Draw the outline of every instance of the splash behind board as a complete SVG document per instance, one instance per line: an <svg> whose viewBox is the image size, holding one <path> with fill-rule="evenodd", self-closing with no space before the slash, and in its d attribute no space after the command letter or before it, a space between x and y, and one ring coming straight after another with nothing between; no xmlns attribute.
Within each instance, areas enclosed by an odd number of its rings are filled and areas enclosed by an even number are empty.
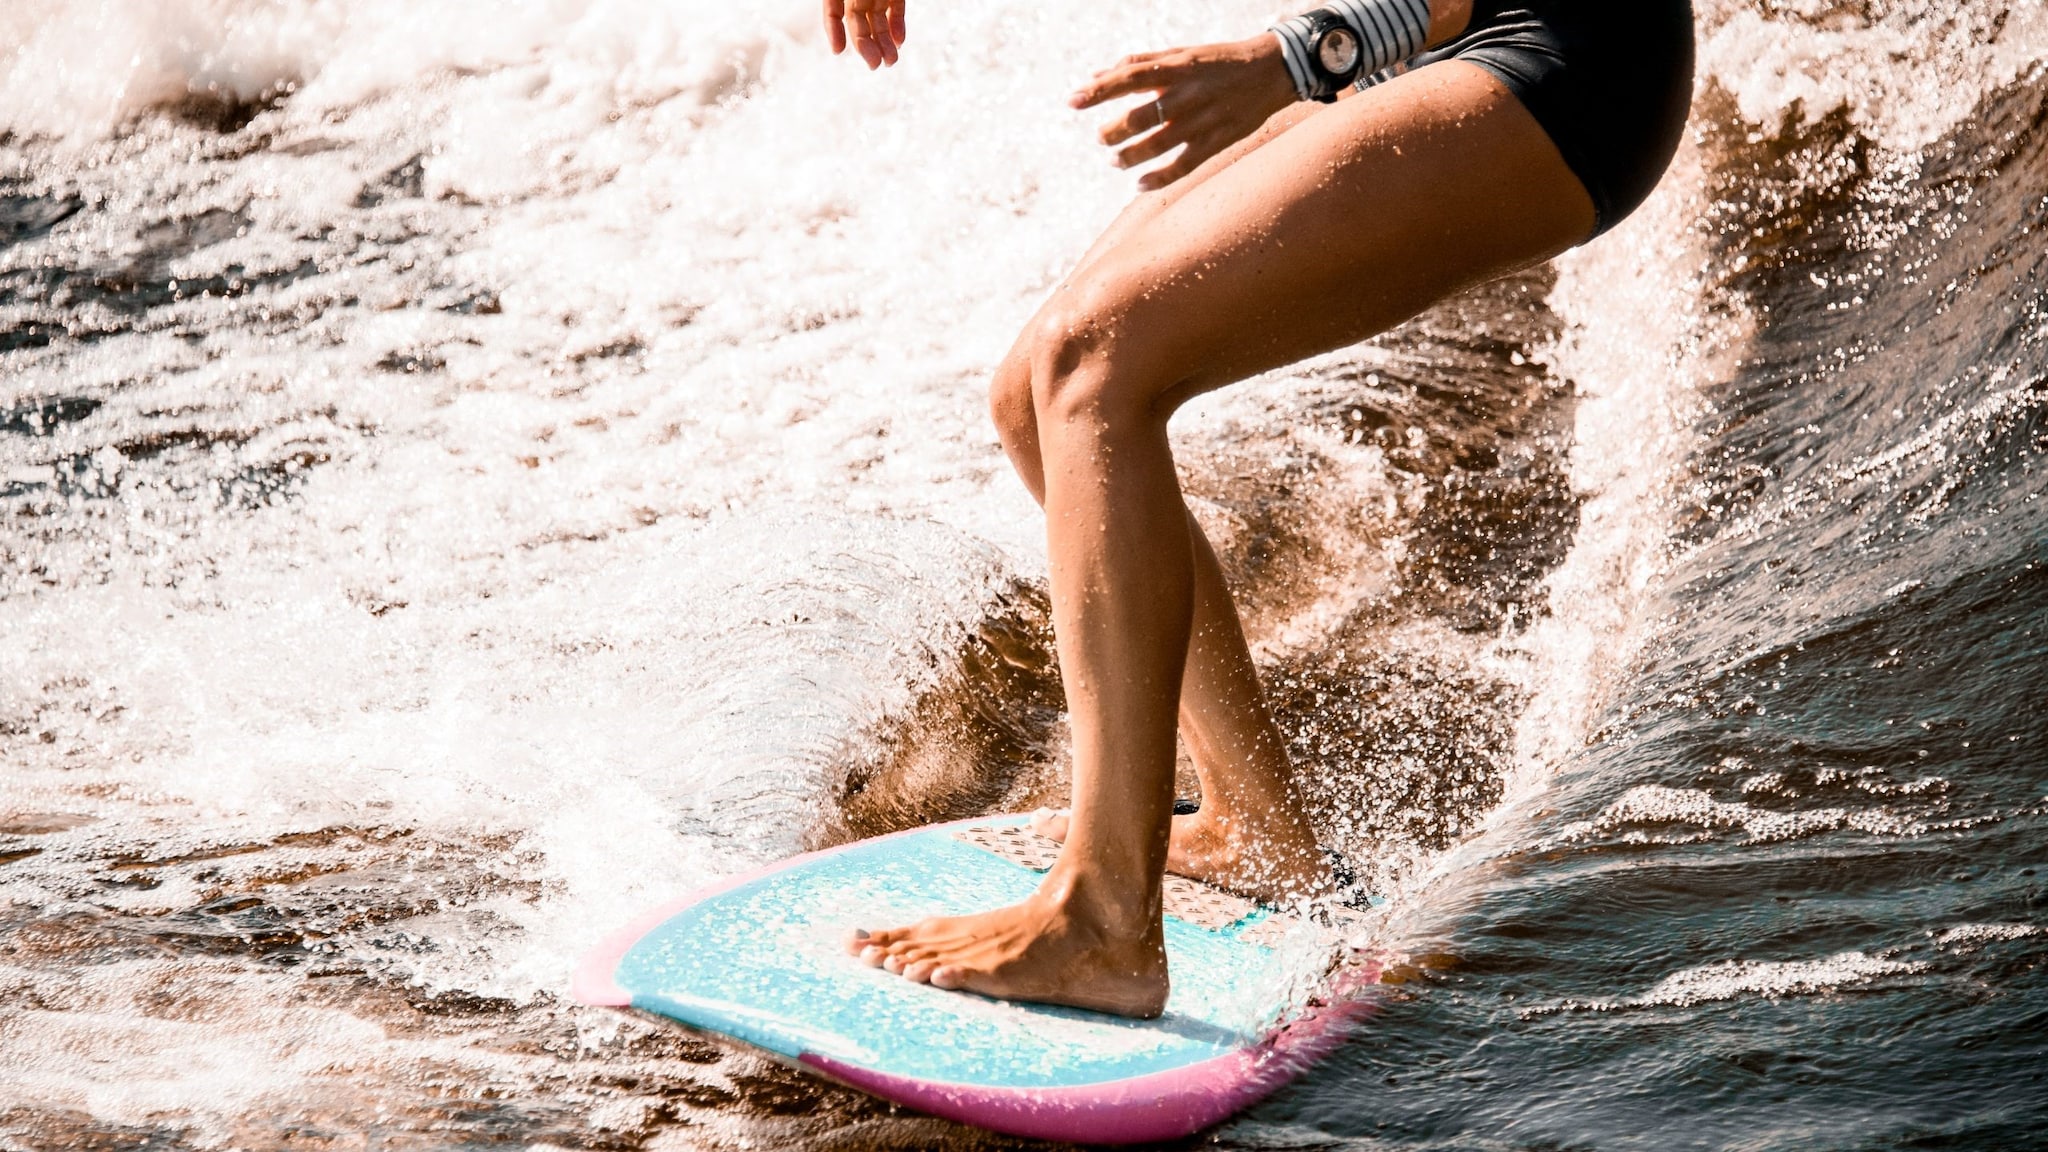
<svg viewBox="0 0 2048 1152"><path fill-rule="evenodd" d="M850 926L906 923L928 915L963 913L1015 902L1033 890L1058 847L1030 833L1017 816L915 830L795 858L679 901L615 936L586 958L575 979L578 1000L654 1012L908 1107L992 1130L1047 1139L1113 1144L1168 1139L1201 1129L1262 1098L1332 1045L1370 1002L1342 995L1306 1009L1301 974L1320 974L1311 954L1320 933L1262 906L1189 880L1168 878L1166 934L1172 989L1166 1012L1155 1021L1128 1020L1083 1010L1013 1004L926 987L860 964L841 950ZM1349 969L1346 984L1370 983L1376 972L1370 965Z"/></svg>

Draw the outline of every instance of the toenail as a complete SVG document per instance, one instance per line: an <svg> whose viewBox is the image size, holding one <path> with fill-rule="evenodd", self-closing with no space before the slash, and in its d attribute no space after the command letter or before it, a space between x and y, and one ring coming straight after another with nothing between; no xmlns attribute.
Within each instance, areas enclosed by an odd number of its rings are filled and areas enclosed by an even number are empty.
<svg viewBox="0 0 2048 1152"><path fill-rule="evenodd" d="M854 929L854 938L857 940L865 940L869 939L871 934L868 930L861 928Z"/></svg>

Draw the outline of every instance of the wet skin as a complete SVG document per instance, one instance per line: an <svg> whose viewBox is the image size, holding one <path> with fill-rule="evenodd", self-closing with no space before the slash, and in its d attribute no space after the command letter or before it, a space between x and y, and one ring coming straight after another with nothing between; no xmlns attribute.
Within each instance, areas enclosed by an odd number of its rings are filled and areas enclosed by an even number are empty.
<svg viewBox="0 0 2048 1152"><path fill-rule="evenodd" d="M1100 75L1075 98L1080 107L1134 91L1157 91L1170 119L1160 131L1210 153L1162 191L1140 197L1096 243L1028 325L992 381L991 409L1009 459L1046 512L1056 645L1072 719L1074 758L1072 815L1039 824L1066 846L1034 896L1010 908L852 934L846 947L865 962L938 987L1147 1017L1163 1011L1168 989L1159 885L1166 867L1271 899L1318 892L1328 881L1215 554L1183 504L1165 430L1174 409L1195 395L1373 336L1456 291L1551 257L1591 234L1592 202L1540 127L1492 75L1456 60L1428 66L1331 105L1296 104L1269 38L1136 58ZM1203 808L1195 817L1171 817L1177 729L1202 778ZM1144 104L1104 129L1104 141L1147 159L1145 128ZM1470 7L1438 2L1432 41L1461 30ZM1253 118L1213 110L1223 97L1282 108ZM887 16L863 27L886 34Z"/></svg>

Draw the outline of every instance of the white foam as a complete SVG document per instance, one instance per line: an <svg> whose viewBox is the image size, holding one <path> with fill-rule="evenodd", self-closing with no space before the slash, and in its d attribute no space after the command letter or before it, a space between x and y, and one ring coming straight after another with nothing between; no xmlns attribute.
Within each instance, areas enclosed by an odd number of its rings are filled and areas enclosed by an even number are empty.
<svg viewBox="0 0 2048 1152"><path fill-rule="evenodd" d="M1626 791L1590 821L1575 822L1558 830L1551 842L1569 843L1618 834L1628 842L1684 842L1702 837L1685 829L1717 830L1740 829L1755 843L1795 839L1849 827L1875 835L1910 835L1925 828L1918 822L1887 810L1826 807L1786 811L1762 808L1739 802L1718 801L1703 790L1641 784Z"/></svg>
<svg viewBox="0 0 2048 1152"><path fill-rule="evenodd" d="M1695 445L1700 383L1728 377L1731 357L1757 323L1738 301L1719 296L1709 310L1699 291L1708 251L1693 226L1706 209L1704 158L1688 137L1651 199L1615 231L1555 262L1561 276L1549 302L1568 327L1544 359L1581 389L1572 456L1574 486L1586 497L1573 549L1547 582L1550 612L1517 641L1500 645L1498 665L1531 693L1517 726L1518 770L1486 831L1438 858L1421 883L1432 886L1433 916L1450 912L1480 872L1477 863L1508 848L1562 765L1595 737L1598 718L1658 623L1643 616L1663 574L1682 561L1670 537L1671 511ZM1769 133L1837 113L1890 149L1909 150L1933 140L1973 110L1980 99L2042 57L2048 44L2048 13L1997 5L1891 4L1872 20L1832 12L1832 5L1778 5L1769 16L1748 5L1714 1L1695 5L1699 38L1695 115L1709 90L1732 95L1742 116ZM1840 809L1785 813L1714 801L1703 792L1649 787L1633 789L1592 822L1573 826L1565 836L1587 835L1638 819L1710 829L1739 827L1759 841L1852 827L1876 834L1904 834L1920 825L1884 810ZM1674 842L1712 833L1636 828L1625 838ZM1981 42L1984 27L1999 29L1995 44Z"/></svg>
<svg viewBox="0 0 2048 1152"><path fill-rule="evenodd" d="M437 5L109 0L12 6L0 20L0 125L31 135L21 190L77 193L93 205L74 222L3 257L88 278L146 261L207 209L239 223L148 273L190 279L312 267L316 274L238 302L194 297L150 311L156 328L11 360L0 403L89 395L106 407L39 437L0 436L0 474L49 479L74 456L96 460L118 499L59 503L60 532L16 541L0 606L0 710L35 730L10 742L0 812L77 811L100 816L75 863L56 852L8 875L8 899L58 910L104 855L162 840L167 852L341 825L412 829L423 846L509 833L517 856L472 865L517 880L531 897L461 896L387 929L433 946L380 949L348 935L328 943L398 980L540 1005L560 996L576 955L647 906L801 844L843 771L933 676L1010 580L1039 574L1042 521L1001 457L985 415L985 377L1045 289L1130 193L1063 95L1084 70L1124 52L1249 21L1238 11L936 7L916 13L905 65L879 77L822 53L811 7L582 2ZM332 1075L281 1050L312 1034L405 1076L417 1049L356 1045L318 1019L266 1033L281 1009L253 985L221 1003L221 1030L122 1020L142 969L108 967L105 1007L2 1040L152 1052L102 1078L11 1065L0 1094L117 1123L193 1122L225 1141L239 1111L308 1094ZM134 117L197 92L249 99L293 82L298 89L254 127L276 147L214 160L207 134ZM262 877L225 865L206 882L179 868L107 899L118 913L153 916ZM326 457L267 509L222 505L213 482L305 453ZM231 434L215 445L110 460L113 447L195 429ZM422 195L358 209L357 196L417 155ZM173 1103L177 1053L189 1047L193 1092ZM498 311L442 311L488 292Z"/></svg>
<svg viewBox="0 0 2048 1152"><path fill-rule="evenodd" d="M1935 945L1944 951L1962 954L1978 951L1986 945L2048 934L2048 928L2030 924L2002 922L1958 924L1937 932L1930 932Z"/></svg>
<svg viewBox="0 0 2048 1152"><path fill-rule="evenodd" d="M1771 133L1788 123L1809 125L1836 113L1889 149L1912 150L1928 144L1971 112L1984 94L2008 82L2048 54L2048 10L2037 4L1966 4L1921 0L1852 9L1822 0L1798 0L1761 7L1730 0L1714 0L1696 5L1699 21L1698 73L1733 98L1743 118Z"/></svg>
<svg viewBox="0 0 2048 1152"><path fill-rule="evenodd" d="M455 915L394 928L432 935L439 950L374 958L427 989L461 988L532 1003L558 992L575 952L643 905L797 844L839 764L922 684L1007 580L1040 571L1038 516L1002 461L983 413L984 379L1042 293L1130 194L1063 95L1080 74L1128 51L1243 33L1272 15L1270 5L937 5L916 10L904 66L879 76L822 54L811 3L337 0L13 0L0 18L0 127L32 140L11 190L77 192L92 204L73 225L3 252L11 267L62 267L87 282L163 247L151 230L213 208L248 222L150 273L177 279L315 268L244 303L197 298L151 310L163 326L55 354L11 353L0 402L90 395L106 408L43 437L0 436L0 477L41 477L86 458L119 499L68 503L0 572L0 708L33 735L10 740L0 810L89 812L108 843L164 834L255 840L338 821L419 828L423 839L510 830L539 863L509 863L539 894L488 909L516 931L482 932ZM1498 650L1498 668L1536 692L1520 730L1524 801L1587 736L1665 560L1662 508L1688 443L1689 382L1719 337L1686 282L1697 159L1689 151L1652 204L1616 233L1563 261L1553 305L1572 330L1548 358L1582 388L1574 480L1588 496L1577 546L1550 584L1552 615ZM224 1125L257 1098L285 1099L323 1073L268 987L246 986L211 1029L137 1015L143 967L110 967L81 991L89 1010L0 1039L72 1054L56 1065L0 1059L0 1095L132 1122L202 1107ZM1972 72L1926 105L1860 96L1859 52L1891 52L1896 38L1789 34L1740 9L1709 16L1702 61L1757 120L1850 100L1864 118L1920 132L1992 81ZM291 90L255 127L272 148L218 159L206 134L136 118L195 96L244 101ZM274 508L224 507L211 482L305 454L327 456ZM425 196L358 210L358 194L416 156ZM191 428L238 434L156 459L108 450ZM64 877L15 867L8 899L60 907ZM1982 60L1991 76L2038 42L2030 8ZM140 914L201 895L175 875L160 889L105 898ZM1175 430L1199 440L1258 407L1250 390ZM132 1052L126 1078L81 1070L87 1053ZM346 1021L305 1021L325 1045L357 1043ZM443 312L471 291L495 293L501 312ZM379 369L393 352L443 361L438 372ZM1348 484L1380 496L1374 461L1358 453ZM368 1039L361 1060L409 1058Z"/></svg>
<svg viewBox="0 0 2048 1152"><path fill-rule="evenodd" d="M261 589L236 584L234 613L171 612L130 583L77 592L9 632L23 645L4 666L12 692L73 678L126 709L111 732L87 713L53 728L52 759L76 789L98 781L151 788L215 837L365 821L416 828L518 830L565 898L512 912L537 938L477 969L421 970L421 978L520 996L553 986L592 928L737 867L793 852L869 725L910 701L1011 572L998 554L936 524L842 521L788 515L739 519L614 551L602 567L554 570L543 586L375 617L349 601L345 589L265 575ZM180 891L148 892L150 905L177 908Z"/></svg>
<svg viewBox="0 0 2048 1152"><path fill-rule="evenodd" d="M248 0L21 0L0 24L0 58L13 57L0 82L0 120L17 129L60 136L105 134L153 107L200 95L246 102L289 89L304 112L318 113L455 74L490 73L530 64L533 72L511 71L511 85L550 90L552 103L582 106L599 119L611 104L643 104L681 98L693 104L710 104L761 73L769 45L811 28L811 6L791 0L739 9L724 5L593 0L512 4L467 0L437 5L430 14L397 0L267 3Z"/></svg>
<svg viewBox="0 0 2048 1152"><path fill-rule="evenodd" d="M1751 322L1739 312L1702 313L1695 273L1704 258L1690 224L1699 211L1702 158L1689 141L1682 146L1663 182L1642 208L1609 234L1556 260L1559 277L1548 303L1565 324L1558 341L1538 357L1580 390L1569 466L1573 487L1583 500L1572 549L1545 582L1549 611L1520 634L1501 637L1489 663L1504 680L1522 687L1528 699L1516 721L1516 755L1502 801L1474 834L1416 874L1419 922L1393 921L1402 931L1422 931L1475 899L1485 880L1484 861L1516 848L1561 767L1596 737L1599 718L1655 626L1645 611L1673 560L1669 514L1685 460L1696 444L1697 387L1721 370L1720 360Z"/></svg>
<svg viewBox="0 0 2048 1152"><path fill-rule="evenodd" d="M1684 1007L1754 997L1773 999L1821 995L1866 987L1927 971L1931 966L1925 962L1896 960L1859 951L1844 951L1820 959L1775 961L1735 959L1672 972L1640 996L1614 1000L1560 1002L1556 1005L1523 1011L1525 1017L1572 1011L1617 1011L1661 1007Z"/></svg>

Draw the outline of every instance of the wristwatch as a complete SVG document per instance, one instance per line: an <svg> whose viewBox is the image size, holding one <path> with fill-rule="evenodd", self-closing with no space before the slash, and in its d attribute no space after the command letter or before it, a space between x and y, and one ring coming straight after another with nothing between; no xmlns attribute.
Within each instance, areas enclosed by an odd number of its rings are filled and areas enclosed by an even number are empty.
<svg viewBox="0 0 2048 1152"><path fill-rule="evenodd" d="M1362 48L1358 35L1344 19L1328 9L1318 9L1305 15L1310 24L1307 33L1309 66L1316 72L1318 100L1326 103L1335 101L1337 92L1356 79L1361 66Z"/></svg>

